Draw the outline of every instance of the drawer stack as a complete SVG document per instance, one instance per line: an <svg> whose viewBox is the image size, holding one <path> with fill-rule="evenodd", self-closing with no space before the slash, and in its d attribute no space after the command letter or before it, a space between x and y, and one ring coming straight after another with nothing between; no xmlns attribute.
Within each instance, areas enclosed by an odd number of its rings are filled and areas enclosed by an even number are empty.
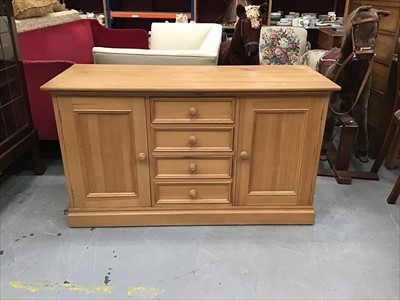
<svg viewBox="0 0 400 300"><path fill-rule="evenodd" d="M235 111L236 102L235 98L226 97L216 98L177 97L161 98L150 98L149 102L150 122L149 140L151 153L152 201L153 206L164 207L168 206L175 207L180 205L190 208L203 207L209 204L213 207L218 206L231 206L232 195L233 156L235 128Z"/></svg>

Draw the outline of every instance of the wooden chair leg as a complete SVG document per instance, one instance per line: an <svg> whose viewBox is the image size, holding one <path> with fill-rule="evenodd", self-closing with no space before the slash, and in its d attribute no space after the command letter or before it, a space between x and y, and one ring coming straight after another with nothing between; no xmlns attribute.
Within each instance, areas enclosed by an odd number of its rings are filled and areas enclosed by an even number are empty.
<svg viewBox="0 0 400 300"><path fill-rule="evenodd" d="M387 152L386 158L385 160L385 164L384 164L387 169L392 169L396 168L397 164L396 165L398 155L400 150L400 127L397 126L397 127L396 131L392 140L392 142Z"/></svg>
<svg viewBox="0 0 400 300"><path fill-rule="evenodd" d="M353 119L352 117L348 116L340 116L339 121L342 126L340 139L337 151L337 159L335 169L341 171L348 171L351 159L352 150L354 141L356 137L359 126Z"/></svg>
<svg viewBox="0 0 400 300"><path fill-rule="evenodd" d="M370 172L377 173L384 160L386 156L396 130L396 124L392 121L391 121L384 141L372 167L371 168Z"/></svg>
<svg viewBox="0 0 400 300"><path fill-rule="evenodd" d="M32 161L32 164L33 170L36 175L40 175L44 174L45 170L45 169L42 158L40 152L38 143L36 140L32 146L31 150L30 148L30 153Z"/></svg>
<svg viewBox="0 0 400 300"><path fill-rule="evenodd" d="M387 200L387 203L391 204L395 204L399 196L400 192L400 176L399 176L396 183L391 192Z"/></svg>

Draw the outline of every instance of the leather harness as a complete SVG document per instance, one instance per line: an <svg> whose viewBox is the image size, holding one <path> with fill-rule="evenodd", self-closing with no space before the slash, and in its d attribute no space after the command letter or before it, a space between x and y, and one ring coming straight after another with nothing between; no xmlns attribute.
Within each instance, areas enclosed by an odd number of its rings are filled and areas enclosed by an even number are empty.
<svg viewBox="0 0 400 300"><path fill-rule="evenodd" d="M379 23L379 17L370 17L368 18L355 20L351 20L352 26L352 40L353 50L351 54L345 59L343 63L339 63L336 58L335 62L339 67L338 71L337 71L333 80L335 84L340 74L347 64L354 60L359 60L359 57L362 56L368 55L372 58L369 63L369 66L361 84L359 89L355 100L353 105L348 111L344 112L338 112L333 109L331 101L330 104L330 108L335 114L339 115L343 115L347 114L353 110L356 105L367 82L371 72L372 71L373 61L375 54L375 47L360 47L359 50L356 46L355 41L354 27L364 23L375 22Z"/></svg>

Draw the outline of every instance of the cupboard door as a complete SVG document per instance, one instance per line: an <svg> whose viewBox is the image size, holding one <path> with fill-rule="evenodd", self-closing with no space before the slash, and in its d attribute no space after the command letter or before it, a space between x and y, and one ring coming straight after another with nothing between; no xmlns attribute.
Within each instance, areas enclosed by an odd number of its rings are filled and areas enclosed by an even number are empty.
<svg viewBox="0 0 400 300"><path fill-rule="evenodd" d="M240 117L239 136L237 152L237 191L234 205L295 205L308 206L312 205L313 197L326 109L326 97L303 96L294 98L284 97L278 97L251 99L241 99L240 104Z"/></svg>
<svg viewBox="0 0 400 300"><path fill-rule="evenodd" d="M144 98L120 98L58 97L55 100L55 111L59 110L57 118L60 140L63 153L67 180L70 184L70 191L72 202L72 207L77 208L123 207L134 206L151 206L148 154Z"/></svg>

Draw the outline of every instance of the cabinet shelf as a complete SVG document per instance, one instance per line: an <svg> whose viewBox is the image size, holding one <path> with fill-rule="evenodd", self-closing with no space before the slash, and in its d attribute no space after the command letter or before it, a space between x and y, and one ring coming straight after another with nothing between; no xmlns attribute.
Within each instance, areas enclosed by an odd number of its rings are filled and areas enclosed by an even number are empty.
<svg viewBox="0 0 400 300"><path fill-rule="evenodd" d="M0 88L4 87L5 86L12 85L10 84L14 82L18 80L17 79L16 77L11 77L13 78L8 78L4 80L1 80L0 83Z"/></svg>
<svg viewBox="0 0 400 300"><path fill-rule="evenodd" d="M110 11L110 14L111 18L137 18L158 19L175 19L177 14L181 12L155 12L133 11ZM185 12L183 13L187 15L188 19L191 19L191 12Z"/></svg>
<svg viewBox="0 0 400 300"><path fill-rule="evenodd" d="M136 19L153 19L157 20L168 19L175 19L177 14L182 13L186 15L189 20L196 20L197 16L196 7L197 9L197 0L185 0L190 2L190 12L186 11L182 12L176 7L170 11L159 11L155 10L153 11L149 10L143 11L138 11L132 10L126 11L116 10L112 10L110 6L110 0L103 0L103 4L104 12L106 19L106 23L107 27L111 27L111 18ZM187 6L185 10L189 9Z"/></svg>

